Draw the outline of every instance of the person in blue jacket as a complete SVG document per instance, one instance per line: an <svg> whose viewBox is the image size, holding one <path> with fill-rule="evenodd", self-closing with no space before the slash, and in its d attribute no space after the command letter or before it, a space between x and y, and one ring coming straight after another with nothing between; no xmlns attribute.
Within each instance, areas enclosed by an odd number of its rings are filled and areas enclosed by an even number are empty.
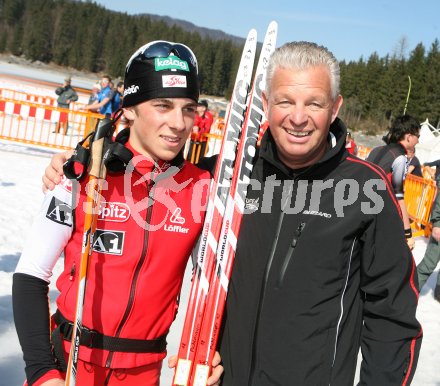
<svg viewBox="0 0 440 386"><path fill-rule="evenodd" d="M110 118L112 114L112 103L113 91L110 85L111 81L111 77L108 75L104 75L101 79L101 90L98 94L98 101L92 104L84 106L84 110L90 110L94 111L98 110L100 114L106 115L104 117Z"/></svg>

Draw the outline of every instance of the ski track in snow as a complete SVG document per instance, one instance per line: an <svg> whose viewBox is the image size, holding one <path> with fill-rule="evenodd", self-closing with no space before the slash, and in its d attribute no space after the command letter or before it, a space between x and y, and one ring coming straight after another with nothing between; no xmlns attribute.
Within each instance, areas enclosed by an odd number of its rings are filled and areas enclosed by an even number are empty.
<svg viewBox="0 0 440 386"><path fill-rule="evenodd" d="M27 231L43 199L41 177L54 151L0 140L0 225L0 386L21 386L24 378L22 355L13 322L11 299L12 276L23 246ZM436 368L440 355L440 303L433 299L433 293L439 268L437 266L437 273L431 276L420 294L417 316L423 327L424 337L416 373L412 385L421 386L440 386L440 373ZM168 353L176 355L190 287L190 263L186 271L179 312L168 337ZM62 268L62 258L55 267L53 279L50 286L51 310L56 310L53 301L58 295L54 284ZM416 246L413 252L416 263L422 259L427 243L425 237L416 238ZM169 369L165 359L160 384L171 385L173 372ZM43 72L41 77L51 75L53 79L62 79L63 74ZM18 71L18 74L26 75L27 68L16 66L13 71ZM17 89L27 89L23 84L16 84ZM32 72L32 77L37 77L37 72ZM357 372L355 385L358 377Z"/></svg>

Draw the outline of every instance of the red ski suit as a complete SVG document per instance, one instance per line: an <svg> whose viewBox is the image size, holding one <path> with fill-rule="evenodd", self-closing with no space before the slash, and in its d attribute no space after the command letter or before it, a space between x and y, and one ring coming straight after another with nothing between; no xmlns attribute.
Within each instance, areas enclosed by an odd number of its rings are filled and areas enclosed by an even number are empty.
<svg viewBox="0 0 440 386"><path fill-rule="evenodd" d="M177 165L165 164L157 165L136 154L132 161L134 169L129 166L124 174L108 174L100 202L100 210L88 272L83 318L83 326L107 336L140 340L154 340L167 334L176 314L178 305L177 301L188 259L201 230L210 178L208 173L183 160ZM75 317L79 265L83 240L84 206L86 199L86 183L81 183L73 201L72 216L66 210L71 194L65 183L47 196L35 228L35 233L44 228L47 241L49 229L51 247L58 244L59 249L64 249L64 269L56 282L60 293L57 302L58 311L68 320L73 321ZM129 369L160 362L166 357L166 351L155 353L120 352L80 346L79 359L101 367L119 369ZM32 240L41 240L41 237L32 237L24 251L17 271L47 280L59 255L47 257L47 251L40 253L45 247L33 244ZM69 353L70 342L64 339L64 350ZM48 271L48 275L40 273Z"/></svg>
<svg viewBox="0 0 440 386"><path fill-rule="evenodd" d="M84 307L83 324L106 335L136 339L154 339L167 334L177 310L177 300L188 258L201 230L203 214L198 206L199 223L195 222L191 210L192 199L200 206L201 196L197 197L194 187L204 174L188 162L170 179L165 179L155 185L149 177L152 164L146 165L138 165L131 175L131 182L125 182L132 189L126 198L124 192L124 177L108 175L108 190L102 192L102 208L97 225L99 234L94 242L94 253L89 265L86 298ZM57 301L58 308L66 318L73 320L75 314L77 281L76 268L79 264L83 234L84 211L80 210L86 198L85 189L81 189L75 227L71 240L65 250L65 269L56 284L61 293ZM81 347L79 357L85 361L108 367L129 368L147 364L163 359L166 354L109 352ZM204 185L198 185L199 190Z"/></svg>

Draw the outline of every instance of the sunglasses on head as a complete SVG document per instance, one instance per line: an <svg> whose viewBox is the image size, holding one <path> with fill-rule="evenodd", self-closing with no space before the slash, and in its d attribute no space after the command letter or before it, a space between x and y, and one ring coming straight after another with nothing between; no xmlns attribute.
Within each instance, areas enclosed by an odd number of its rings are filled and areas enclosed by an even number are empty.
<svg viewBox="0 0 440 386"><path fill-rule="evenodd" d="M191 49L185 45L180 43L176 43L165 41L154 41L143 46L137 51L133 55L130 59L127 65L127 69L129 68L133 60L140 61L147 59L160 58L165 58L172 54L176 55L176 56L192 65L198 73L198 64L195 56Z"/></svg>

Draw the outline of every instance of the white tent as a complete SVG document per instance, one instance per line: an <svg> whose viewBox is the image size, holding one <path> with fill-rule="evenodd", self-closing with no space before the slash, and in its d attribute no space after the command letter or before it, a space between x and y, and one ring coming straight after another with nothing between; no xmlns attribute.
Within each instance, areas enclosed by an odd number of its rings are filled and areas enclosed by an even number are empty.
<svg viewBox="0 0 440 386"><path fill-rule="evenodd" d="M430 162L435 160L440 159L440 131L433 126L429 123L428 119L421 124L421 128L419 142L415 147L416 151L416 155L422 164L426 162Z"/></svg>

